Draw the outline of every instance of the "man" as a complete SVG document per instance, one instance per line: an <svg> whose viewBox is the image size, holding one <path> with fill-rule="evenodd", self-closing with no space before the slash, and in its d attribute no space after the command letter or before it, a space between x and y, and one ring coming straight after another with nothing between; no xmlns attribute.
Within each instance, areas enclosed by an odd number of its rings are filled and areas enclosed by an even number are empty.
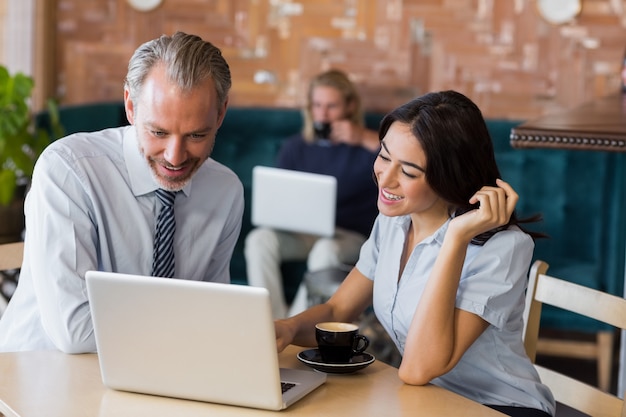
<svg viewBox="0 0 626 417"><path fill-rule="evenodd" d="M139 47L130 60L124 86L125 111L131 126L68 136L50 145L38 160L25 207L26 220L25 253L19 284L0 323L0 351L55 349L70 353L93 352L96 348L84 278L86 270L94 269L145 275L173 276L188 279L229 283L230 258L240 231L244 202L241 182L232 171L210 159L217 131L225 117L231 80L229 68L219 49L196 36L179 32L171 36L162 36ZM156 220L163 207L163 220Z"/></svg>
<svg viewBox="0 0 626 417"><path fill-rule="evenodd" d="M276 319L298 314L307 307L307 290L302 283L291 306L287 306L283 291L280 263L286 260L306 260L309 273L331 268L341 268L355 263L358 259L359 251L369 233L377 214L377 188L372 176L372 167L380 145L377 132L365 128L361 101L356 87L345 73L339 70L333 69L316 75L309 84L306 105L303 110L304 122L302 132L286 140L279 153L276 165L282 168L335 176L337 180L336 232L333 237L327 238L299 233L292 233L266 228L254 228L245 239L245 253L248 282L252 285L268 288L270 295L273 314ZM324 138L316 137L314 124L327 126L319 132Z"/></svg>

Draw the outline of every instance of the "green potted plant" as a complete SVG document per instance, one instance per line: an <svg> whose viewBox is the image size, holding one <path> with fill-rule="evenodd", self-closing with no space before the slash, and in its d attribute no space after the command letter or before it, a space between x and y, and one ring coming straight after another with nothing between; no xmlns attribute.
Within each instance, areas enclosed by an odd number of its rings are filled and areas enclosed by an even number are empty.
<svg viewBox="0 0 626 417"><path fill-rule="evenodd" d="M54 100L48 100L49 129L36 126L34 115L31 110L29 102L34 84L32 77L20 73L10 74L6 67L0 65L0 243L19 239L21 233L24 227L23 208L24 196L33 172L35 161L45 147L55 139L63 136L63 129L60 123L58 109Z"/></svg>

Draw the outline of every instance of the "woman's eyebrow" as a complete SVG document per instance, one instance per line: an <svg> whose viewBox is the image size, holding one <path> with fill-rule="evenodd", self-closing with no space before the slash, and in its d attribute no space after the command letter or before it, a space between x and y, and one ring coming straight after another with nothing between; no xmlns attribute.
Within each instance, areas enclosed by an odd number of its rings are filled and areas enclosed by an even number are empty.
<svg viewBox="0 0 626 417"><path fill-rule="evenodd" d="M399 160L399 162L403 165L407 165L412 167L416 169L425 173L425 169L418 165L414 163L407 161L403 160ZM382 147L384 148L387 153L391 155L391 153L387 147L385 142L384 139L381 143Z"/></svg>

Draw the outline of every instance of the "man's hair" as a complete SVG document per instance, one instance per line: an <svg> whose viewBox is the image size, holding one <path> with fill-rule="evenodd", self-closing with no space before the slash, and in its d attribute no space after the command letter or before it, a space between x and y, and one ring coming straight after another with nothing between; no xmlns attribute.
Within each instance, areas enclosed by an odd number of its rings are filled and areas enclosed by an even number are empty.
<svg viewBox="0 0 626 417"><path fill-rule="evenodd" d="M214 82L218 98L218 104L222 107L226 101L232 84L230 69L219 48L197 36L179 32L171 36L163 35L158 38L142 44L134 53L129 62L127 74L124 83L130 94L130 98L136 106L144 81L152 68L157 65L164 65L169 79L175 83L184 91L189 91L210 77Z"/></svg>

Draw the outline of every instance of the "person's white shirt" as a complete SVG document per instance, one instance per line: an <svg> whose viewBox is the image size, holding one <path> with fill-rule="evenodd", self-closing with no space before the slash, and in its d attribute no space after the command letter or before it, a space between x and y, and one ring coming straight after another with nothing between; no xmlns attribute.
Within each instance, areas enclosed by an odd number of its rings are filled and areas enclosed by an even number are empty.
<svg viewBox="0 0 626 417"><path fill-rule="evenodd" d="M152 265L153 235L160 204L154 192L158 187L144 157L140 154L135 128L130 126L89 133L78 133L56 141L46 149L37 162L30 190L25 203L26 225L24 260L17 288L0 322L0 351L48 350L55 349L70 353L91 352L96 350L84 277L86 271L91 269L145 275L150 275ZM177 196L175 204L176 228L175 240L176 278L230 283L229 265L232 253L240 232L244 204L242 183L230 169L209 158ZM115 301L111 299L111 308L115 308Z"/></svg>

